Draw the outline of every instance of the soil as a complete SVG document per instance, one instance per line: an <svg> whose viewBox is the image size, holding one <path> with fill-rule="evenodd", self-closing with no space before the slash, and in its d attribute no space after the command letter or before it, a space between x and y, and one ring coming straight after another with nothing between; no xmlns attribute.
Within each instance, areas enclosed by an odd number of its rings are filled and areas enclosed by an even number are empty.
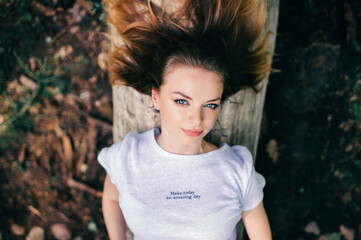
<svg viewBox="0 0 361 240"><path fill-rule="evenodd" d="M261 136L257 156L256 169L266 176L267 184L265 191L265 206L268 211L274 239L361 239L360 194L360 178L356 176L360 168L356 167L359 157L357 148L360 131L360 126L351 105L354 94L353 82L361 78L352 74L354 67L360 65L360 49L350 38L360 41L361 6L359 1L290 1L281 1L274 67L280 69L280 73L271 75L266 96Z"/></svg>
<svg viewBox="0 0 361 240"><path fill-rule="evenodd" d="M282 72L271 75L268 86L257 157L256 169L265 176L267 183L264 200L272 228L274 239L361 239L361 201L360 197L361 179L355 170L361 170L356 164L359 158L359 148L360 124L351 109L351 99L360 102L353 88L353 67L361 65L359 43L361 43L361 1L321 0L317 1L303 0L281 1L274 68ZM41 226L45 231L46 239L54 239L50 226L56 223L64 223L70 231L73 239L108 239L101 211L101 194L105 173L97 162L96 157L101 148L112 144L112 97L103 55L110 49L106 38L107 26L101 18L101 12L92 12L89 0L67 1L63 8L56 8L37 0L34 9L45 27L39 34L39 46L28 50L20 43L16 50L22 50L31 58L60 56L60 60L56 61L57 67L71 69L66 74L66 80L72 84L71 91L64 94L55 94L31 107L28 112L34 116L31 130L9 138L9 147L0 153L0 207L0 239L25 239L26 234L35 226ZM12 72L7 73L6 90L15 98L24 84L20 79L25 74L23 69L13 64ZM23 234L15 235L14 225L24 229ZM52 41L45 43L46 36L52 36ZM0 98L0 107L5 106L5 100Z"/></svg>

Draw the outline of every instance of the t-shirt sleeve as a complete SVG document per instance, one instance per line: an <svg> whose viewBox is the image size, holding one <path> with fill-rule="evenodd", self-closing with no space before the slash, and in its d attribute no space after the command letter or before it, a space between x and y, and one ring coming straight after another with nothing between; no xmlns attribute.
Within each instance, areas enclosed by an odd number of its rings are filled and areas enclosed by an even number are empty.
<svg viewBox="0 0 361 240"><path fill-rule="evenodd" d="M265 185L265 180L263 176L255 171L254 167L252 165L252 169L250 174L249 179L245 193L245 197L243 201L242 211L245 211L250 210L256 207L263 199L263 189Z"/></svg>
<svg viewBox="0 0 361 240"><path fill-rule="evenodd" d="M263 189L265 185L265 178L260 174L256 171L253 165L253 158L251 153L245 146L240 146L235 149L237 153L237 155L241 158L242 162L242 167L240 171L242 171L241 175L243 179L242 182L242 186L240 200L241 198L242 211L250 210L256 207L263 199Z"/></svg>
<svg viewBox="0 0 361 240"><path fill-rule="evenodd" d="M119 175L115 174L115 173L119 171L120 156L119 151L120 153L121 142L117 142L119 143L114 144L109 147L106 147L101 150L98 155L98 160L101 166L105 169L107 173L110 177L112 183L116 185Z"/></svg>

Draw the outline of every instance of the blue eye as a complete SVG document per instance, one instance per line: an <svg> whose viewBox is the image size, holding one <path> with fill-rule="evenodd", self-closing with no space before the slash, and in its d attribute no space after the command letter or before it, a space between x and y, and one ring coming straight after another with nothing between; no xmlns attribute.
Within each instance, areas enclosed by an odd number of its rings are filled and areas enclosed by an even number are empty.
<svg viewBox="0 0 361 240"><path fill-rule="evenodd" d="M206 104L205 107L209 108L213 110L214 110L220 106L216 104Z"/></svg>
<svg viewBox="0 0 361 240"><path fill-rule="evenodd" d="M175 100L176 103L182 105L186 105L187 103L187 101L183 99L179 99Z"/></svg>

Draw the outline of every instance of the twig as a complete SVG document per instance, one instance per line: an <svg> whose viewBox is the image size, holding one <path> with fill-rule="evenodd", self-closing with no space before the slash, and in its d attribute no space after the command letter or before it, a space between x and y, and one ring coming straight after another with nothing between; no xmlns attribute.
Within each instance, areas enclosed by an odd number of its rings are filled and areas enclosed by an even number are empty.
<svg viewBox="0 0 361 240"><path fill-rule="evenodd" d="M87 117L90 121L91 122L92 122L97 125L99 125L104 129L109 130L107 131L112 131L113 128L112 125L106 122L99 119L97 119L93 117L92 117L87 113L86 112L84 113L88 116Z"/></svg>
<svg viewBox="0 0 361 240"><path fill-rule="evenodd" d="M61 31L56 34L52 40L49 45L49 48L52 48L52 46L56 40L62 36L66 31L70 29L70 28L75 22L75 20L71 20L68 24L68 25L64 27Z"/></svg>
<svg viewBox="0 0 361 240"><path fill-rule="evenodd" d="M40 217L41 215L40 211L31 205L28 205L28 209L37 216Z"/></svg>
<svg viewBox="0 0 361 240"><path fill-rule="evenodd" d="M67 182L67 186L71 188L77 189L88 193L97 197L100 198L102 197L102 192L91 188L88 186L82 183L77 181L72 178L68 178Z"/></svg>

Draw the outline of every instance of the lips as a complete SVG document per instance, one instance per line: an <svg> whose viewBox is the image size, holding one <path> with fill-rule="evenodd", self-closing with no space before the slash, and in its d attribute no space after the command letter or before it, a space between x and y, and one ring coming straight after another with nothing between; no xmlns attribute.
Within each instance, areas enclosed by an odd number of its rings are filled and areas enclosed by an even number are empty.
<svg viewBox="0 0 361 240"><path fill-rule="evenodd" d="M203 132L203 130L193 130L185 129L181 128L184 133L188 136L192 137L196 137L200 136Z"/></svg>

